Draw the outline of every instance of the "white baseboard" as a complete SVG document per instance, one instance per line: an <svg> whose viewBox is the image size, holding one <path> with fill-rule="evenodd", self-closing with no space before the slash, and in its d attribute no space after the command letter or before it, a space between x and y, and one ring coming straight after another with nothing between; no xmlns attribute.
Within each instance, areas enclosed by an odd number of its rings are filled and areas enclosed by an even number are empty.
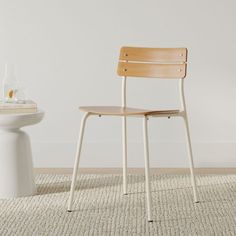
<svg viewBox="0 0 236 236"><path fill-rule="evenodd" d="M236 167L236 142L193 142L193 150L195 167L202 168L206 167L213 168ZM32 144L34 159L34 166L37 168L71 168L74 162L76 146L76 143L70 142L33 142ZM80 167L84 168L120 168L122 165L122 145L118 142L107 142L103 141L101 142L85 142L84 148L83 148ZM154 168L184 168L188 167L188 158L185 143L181 142L150 142L150 165ZM142 168L144 165L143 150L143 146L141 142L130 142L128 147L128 166L134 168Z"/></svg>
<svg viewBox="0 0 236 236"><path fill-rule="evenodd" d="M80 168L79 171L80 174L122 174L122 168ZM195 168L195 174L236 174L236 168ZM189 168L151 168L150 172L153 174L189 174L190 172ZM36 174L72 174L73 170L72 168L35 168L34 170ZM144 168L128 168L128 174L144 174Z"/></svg>

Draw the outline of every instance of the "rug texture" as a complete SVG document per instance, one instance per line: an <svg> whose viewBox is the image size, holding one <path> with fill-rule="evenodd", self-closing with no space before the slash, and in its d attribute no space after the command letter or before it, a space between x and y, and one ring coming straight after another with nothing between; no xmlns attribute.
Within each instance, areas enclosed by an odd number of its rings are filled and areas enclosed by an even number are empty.
<svg viewBox="0 0 236 236"><path fill-rule="evenodd" d="M131 236L134 235L157 235L164 236L168 235L193 236L197 235L208 236L236 235L236 175L198 175L197 180L199 197L200 203L194 205L189 175L152 175L153 223L148 223L146 219L146 204L144 180L144 175L129 175L128 180L129 184L128 195L122 195L122 175L79 175L75 196L74 211L70 214L66 210L71 177L68 175L37 175L36 180L38 191L38 195L32 197L28 197L6 200L0 200L0 236L47 236L60 236L69 235L84 236L88 235L101 236L112 235L110 236L123 235Z"/></svg>

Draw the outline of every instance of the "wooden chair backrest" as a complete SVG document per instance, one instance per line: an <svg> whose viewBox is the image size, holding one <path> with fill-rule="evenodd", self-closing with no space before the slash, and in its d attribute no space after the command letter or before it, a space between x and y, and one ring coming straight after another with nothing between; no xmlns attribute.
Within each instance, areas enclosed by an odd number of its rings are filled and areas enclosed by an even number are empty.
<svg viewBox="0 0 236 236"><path fill-rule="evenodd" d="M119 76L127 77L128 76L133 77L156 78L178 78L182 79L186 77L187 57L187 48L152 48L130 47L122 47L120 51L119 63L117 72Z"/></svg>

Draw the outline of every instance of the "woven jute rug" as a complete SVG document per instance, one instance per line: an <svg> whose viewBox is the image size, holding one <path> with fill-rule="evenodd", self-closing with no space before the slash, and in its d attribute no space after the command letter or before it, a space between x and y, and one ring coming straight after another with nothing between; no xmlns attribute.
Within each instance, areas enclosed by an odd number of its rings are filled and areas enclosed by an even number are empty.
<svg viewBox="0 0 236 236"><path fill-rule="evenodd" d="M0 236L21 236L19 235L40 236L50 235L54 236L73 235L83 236L88 235L100 236L112 235L110 236L123 235L131 236L134 235L185 235L189 236L200 235L206 236L217 235L236 235L236 175L197 175L198 192L200 203L194 205L189 175L151 175L152 184L153 212L154 223L148 223L146 219L146 204L144 180L144 175L129 175L128 180L129 184L128 195L122 195L122 175L105 175L79 175L75 196L74 211L70 213L66 212L71 176L67 175L36 175L36 181L38 189L38 194L34 196L14 199L0 200Z"/></svg>

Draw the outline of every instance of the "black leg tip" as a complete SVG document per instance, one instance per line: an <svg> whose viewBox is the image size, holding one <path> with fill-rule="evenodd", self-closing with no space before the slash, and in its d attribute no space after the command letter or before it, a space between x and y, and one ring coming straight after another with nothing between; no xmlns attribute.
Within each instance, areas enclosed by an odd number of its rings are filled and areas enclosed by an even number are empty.
<svg viewBox="0 0 236 236"><path fill-rule="evenodd" d="M72 210L67 210L67 212L72 212Z"/></svg>
<svg viewBox="0 0 236 236"><path fill-rule="evenodd" d="M195 201L195 203L200 203L200 201Z"/></svg>
<svg viewBox="0 0 236 236"><path fill-rule="evenodd" d="M152 220L148 220L149 223L152 223L154 221Z"/></svg>

